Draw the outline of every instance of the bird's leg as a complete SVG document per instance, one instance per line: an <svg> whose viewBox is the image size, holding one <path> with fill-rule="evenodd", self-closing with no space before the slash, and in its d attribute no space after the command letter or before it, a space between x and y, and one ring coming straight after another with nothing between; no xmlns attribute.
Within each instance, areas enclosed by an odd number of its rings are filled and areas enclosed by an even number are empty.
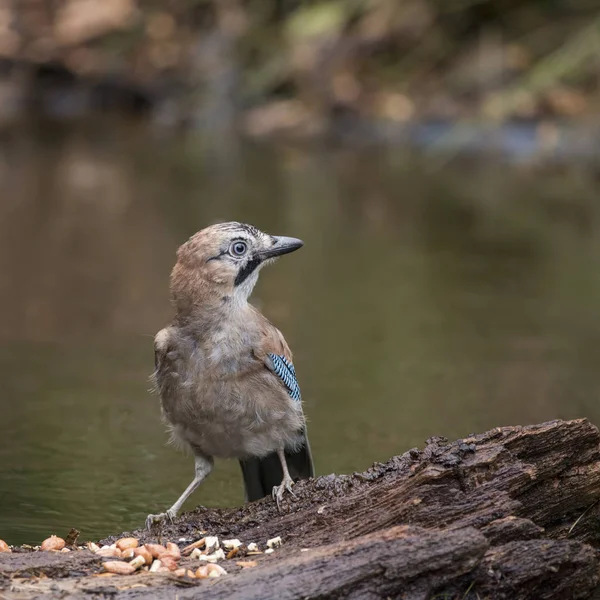
<svg viewBox="0 0 600 600"><path fill-rule="evenodd" d="M294 483L289 473L284 450L278 448L277 452L283 471L283 480L279 486L273 486L272 495L277 502L278 509L280 509L280 504L285 492L288 491L291 495L295 497L295 495L292 490Z"/></svg>
<svg viewBox="0 0 600 600"><path fill-rule="evenodd" d="M153 515L148 515L146 522L146 528L150 530L153 524L160 523L167 519L172 521L179 511L186 500L198 487L209 474L212 470L213 464L213 458L200 454L194 454L195 468L195 474L194 479L174 504L164 513Z"/></svg>

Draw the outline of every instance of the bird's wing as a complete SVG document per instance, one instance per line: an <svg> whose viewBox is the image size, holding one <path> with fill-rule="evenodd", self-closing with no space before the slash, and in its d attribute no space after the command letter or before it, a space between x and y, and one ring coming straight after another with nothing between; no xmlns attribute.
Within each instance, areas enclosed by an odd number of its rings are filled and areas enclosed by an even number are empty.
<svg viewBox="0 0 600 600"><path fill-rule="evenodd" d="M262 361L266 368L274 374L283 385L291 397L295 400L300 401L301 399L300 388L298 383L294 366L292 362L292 354L281 332L260 314L262 320L260 340L253 352L256 358Z"/></svg>
<svg viewBox="0 0 600 600"><path fill-rule="evenodd" d="M300 391L292 361L292 354L282 334L265 318L257 312L257 316L261 323L261 339L254 351L255 357L264 364L266 368L274 374L291 397L296 400L297 409L302 410L300 399ZM273 487L280 484L283 476L281 465L276 452L261 458L252 458L240 461L244 480L246 500L252 501L271 494ZM302 428L303 443L300 447L294 450L285 449L285 455L287 464L291 477L295 480L308 478L314 476L314 465L305 427Z"/></svg>
<svg viewBox="0 0 600 600"><path fill-rule="evenodd" d="M178 362L180 359L181 350L176 333L176 330L170 326L159 331L154 338L154 358L155 368L152 378L154 385L154 390L160 395L163 409L168 410L168 398L177 399L177 392L176 390Z"/></svg>

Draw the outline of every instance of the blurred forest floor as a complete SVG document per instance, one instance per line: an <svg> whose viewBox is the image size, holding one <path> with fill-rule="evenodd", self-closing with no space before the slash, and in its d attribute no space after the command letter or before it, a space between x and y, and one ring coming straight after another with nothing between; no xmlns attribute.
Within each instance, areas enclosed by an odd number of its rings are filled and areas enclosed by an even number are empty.
<svg viewBox="0 0 600 600"><path fill-rule="evenodd" d="M578 123L589 129L600 120L600 6L597 0L169 0L0 0L0 122L11 122L35 112L64 117L77 117L114 111L147 116L157 124L173 127L195 127L220 134L231 132L260 136L282 135L313 137L344 128L376 124L384 129L418 123ZM540 139L552 139L553 133L547 126L539 131Z"/></svg>

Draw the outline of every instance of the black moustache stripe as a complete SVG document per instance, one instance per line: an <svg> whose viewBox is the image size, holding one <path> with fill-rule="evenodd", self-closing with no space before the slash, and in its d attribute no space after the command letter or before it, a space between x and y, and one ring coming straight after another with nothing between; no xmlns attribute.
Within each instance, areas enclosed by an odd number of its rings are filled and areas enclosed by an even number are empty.
<svg viewBox="0 0 600 600"><path fill-rule="evenodd" d="M260 264L261 260L257 258L252 258L238 273L236 277L234 282L234 286L236 287L243 283L256 269Z"/></svg>

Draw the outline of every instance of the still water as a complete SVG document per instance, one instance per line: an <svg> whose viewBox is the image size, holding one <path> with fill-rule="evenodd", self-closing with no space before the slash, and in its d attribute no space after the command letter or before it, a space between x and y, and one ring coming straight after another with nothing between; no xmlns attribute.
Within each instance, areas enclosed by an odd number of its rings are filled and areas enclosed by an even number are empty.
<svg viewBox="0 0 600 600"><path fill-rule="evenodd" d="M541 174L525 166L502 166L495 162L441 166L403 151L273 148L249 145L215 151L196 137L167 139L133 126L98 123L87 127L35 126L5 133L0 140L0 537L11 543L36 542L51 533L63 534L77 526L86 540L141 525L149 512L158 512L171 504L192 478L192 460L167 446L156 397L148 394L153 334L170 320L168 278L177 246L196 230L218 220L246 220L272 233L301 237L306 247L262 272L254 302L282 329L294 351L318 474L356 471L423 443L431 434L455 438L496 426L584 416L600 424L600 208L594 176L581 168ZM243 501L237 463L218 461L214 473L186 505L230 506Z"/></svg>

